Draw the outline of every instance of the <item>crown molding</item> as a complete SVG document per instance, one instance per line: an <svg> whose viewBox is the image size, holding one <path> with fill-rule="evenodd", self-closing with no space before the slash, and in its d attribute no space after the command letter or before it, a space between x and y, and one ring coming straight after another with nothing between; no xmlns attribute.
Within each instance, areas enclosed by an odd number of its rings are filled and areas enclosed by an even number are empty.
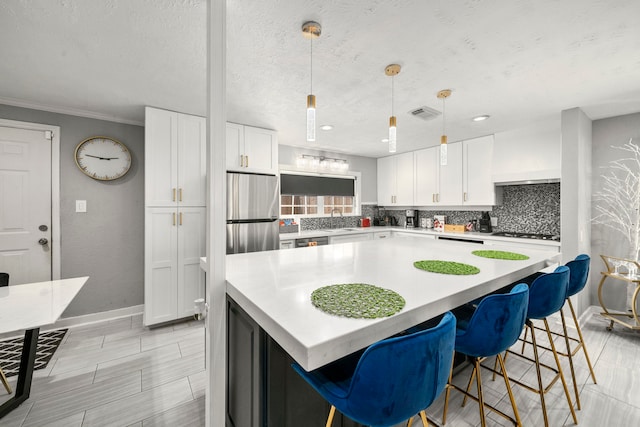
<svg viewBox="0 0 640 427"><path fill-rule="evenodd" d="M59 106L55 106L31 102L10 98L0 97L0 104L43 111L94 119L125 124L140 126L144 126L144 122L124 118L105 114L86 110Z"/></svg>

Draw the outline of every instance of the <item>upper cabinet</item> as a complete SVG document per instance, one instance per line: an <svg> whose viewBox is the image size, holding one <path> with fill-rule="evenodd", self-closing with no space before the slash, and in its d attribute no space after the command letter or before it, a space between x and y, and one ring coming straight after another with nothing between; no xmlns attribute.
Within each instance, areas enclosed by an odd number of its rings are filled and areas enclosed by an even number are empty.
<svg viewBox="0 0 640 427"><path fill-rule="evenodd" d="M378 204L382 206L410 206L414 204L414 152L391 156L377 159L377 174Z"/></svg>
<svg viewBox="0 0 640 427"><path fill-rule="evenodd" d="M178 206L205 206L206 190L206 122L205 118L150 107L145 108L145 206L167 207Z"/></svg>
<svg viewBox="0 0 640 427"><path fill-rule="evenodd" d="M248 126L232 123L227 123L226 132L226 160L227 170L232 171L265 173L274 175L278 173L278 148L277 133L274 131Z"/></svg>
<svg viewBox="0 0 640 427"><path fill-rule="evenodd" d="M445 206L458 206L462 204L463 199L462 182L463 178L462 173L462 142L447 144L447 165L439 165L439 177L440 189L437 199L438 205Z"/></svg>
<svg viewBox="0 0 640 427"><path fill-rule="evenodd" d="M484 206L494 205L496 202L496 194L495 187L492 180L492 165L494 141L493 135L489 135L484 137L463 141L462 169L463 205Z"/></svg>
<svg viewBox="0 0 640 427"><path fill-rule="evenodd" d="M415 152L415 206L456 206L462 204L462 143L452 143L447 145L447 165L440 165L440 145Z"/></svg>

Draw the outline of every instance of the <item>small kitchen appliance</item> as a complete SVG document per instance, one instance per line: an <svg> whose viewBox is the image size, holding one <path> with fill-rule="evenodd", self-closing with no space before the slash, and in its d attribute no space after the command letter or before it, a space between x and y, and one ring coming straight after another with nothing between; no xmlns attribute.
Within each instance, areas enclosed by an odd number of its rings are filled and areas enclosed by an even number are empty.
<svg viewBox="0 0 640 427"><path fill-rule="evenodd" d="M418 211L409 209L405 211L406 221L406 227L409 228L414 228L418 226L417 221L417 212Z"/></svg>
<svg viewBox="0 0 640 427"><path fill-rule="evenodd" d="M478 231L482 233L490 233L492 232L491 219L488 212L482 212L481 217L479 221L479 229Z"/></svg>

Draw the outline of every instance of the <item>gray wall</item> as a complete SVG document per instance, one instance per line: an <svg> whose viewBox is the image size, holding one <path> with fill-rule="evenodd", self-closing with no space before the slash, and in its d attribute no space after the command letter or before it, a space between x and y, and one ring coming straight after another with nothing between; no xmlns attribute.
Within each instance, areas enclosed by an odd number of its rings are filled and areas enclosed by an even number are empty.
<svg viewBox="0 0 640 427"><path fill-rule="evenodd" d="M621 146L626 143L633 137L634 143L640 145L640 113L593 121L592 135L593 139L593 154L592 158L593 174L593 194L603 190L603 182L602 175L606 173L609 162L617 159L629 157L629 153L612 148L612 146ZM591 304L598 305L597 288L600 278L599 272L605 268L599 254L609 255L627 258L630 252L628 243L623 235L603 225L592 224L591 231L592 235L591 246L592 262L590 296ZM625 309L625 292L621 282L617 284L607 282L606 292L606 302L614 307L621 309ZM596 212L592 210L592 215L596 216Z"/></svg>
<svg viewBox="0 0 640 427"><path fill-rule="evenodd" d="M374 158L348 155L340 153L329 152L291 146L279 145L279 165L295 165L298 157L302 154L306 154L318 156L323 156L348 160L350 165L350 171L356 171L361 173L361 203L370 203L377 204L377 160Z"/></svg>
<svg viewBox="0 0 640 427"><path fill-rule="evenodd" d="M61 278L89 276L88 282L62 316L70 317L144 304L144 127L8 106L0 104L0 118L60 126L60 191L61 243ZM113 137L126 145L132 154L132 167L126 176L112 182L96 181L83 174L77 167L74 160L74 152L78 143L87 138L96 135ZM87 200L87 213L75 213L75 203L76 199Z"/></svg>

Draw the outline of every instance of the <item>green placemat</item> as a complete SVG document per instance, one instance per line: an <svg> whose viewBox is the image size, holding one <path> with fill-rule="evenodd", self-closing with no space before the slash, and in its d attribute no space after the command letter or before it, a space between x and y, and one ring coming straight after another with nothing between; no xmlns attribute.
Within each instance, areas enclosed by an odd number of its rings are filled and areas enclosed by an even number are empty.
<svg viewBox="0 0 640 427"><path fill-rule="evenodd" d="M481 271L477 267L470 265L456 262L436 260L423 260L414 262L414 266L419 269L435 273L455 275L470 275L477 274Z"/></svg>
<svg viewBox="0 0 640 427"><path fill-rule="evenodd" d="M394 291L367 284L357 283L352 283L348 284L338 284L322 287L315 290L311 295L311 301L314 306L327 313L339 316L355 318L365 318L370 319L388 317L400 311L405 306L405 302L404 298Z"/></svg>
<svg viewBox="0 0 640 427"><path fill-rule="evenodd" d="M471 253L475 255L481 257L494 259L509 260L526 260L530 258L525 255L517 253L504 251L488 250L476 250Z"/></svg>

